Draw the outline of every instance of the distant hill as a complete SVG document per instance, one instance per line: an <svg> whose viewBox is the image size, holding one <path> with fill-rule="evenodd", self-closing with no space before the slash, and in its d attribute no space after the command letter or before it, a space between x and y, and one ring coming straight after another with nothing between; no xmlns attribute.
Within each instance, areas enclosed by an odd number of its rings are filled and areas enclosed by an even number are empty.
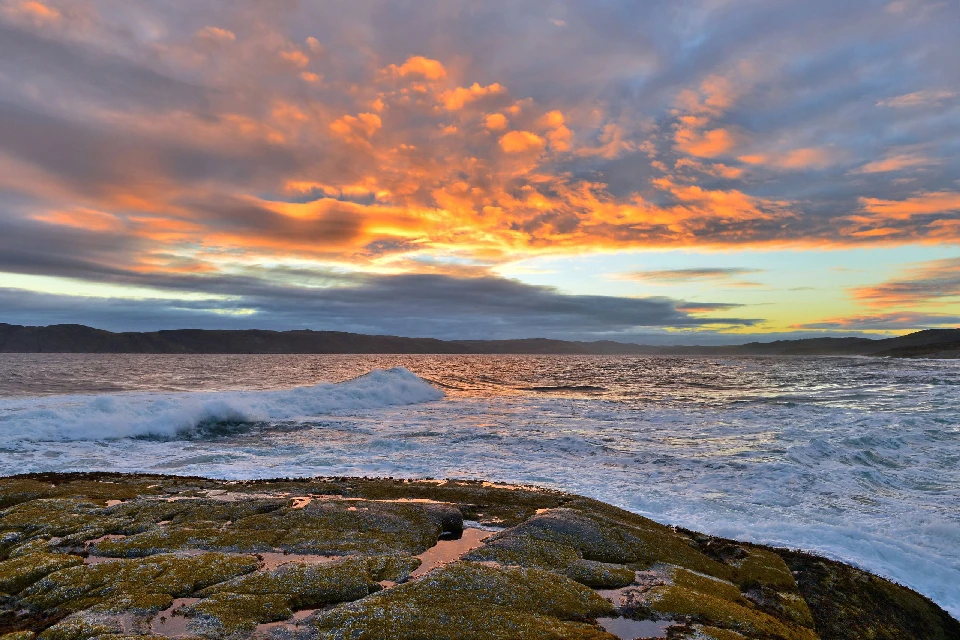
<svg viewBox="0 0 960 640"><path fill-rule="evenodd" d="M428 338L412 338L327 331L207 330L182 329L151 332L111 332L80 325L23 326L0 323L0 353L143 353L166 354L533 354L658 355L855 355L960 358L960 329L926 330L900 337L886 339L848 338L818 338L723 346L655 346L609 341L581 342L537 338L513 340L473 340L453 341Z"/></svg>

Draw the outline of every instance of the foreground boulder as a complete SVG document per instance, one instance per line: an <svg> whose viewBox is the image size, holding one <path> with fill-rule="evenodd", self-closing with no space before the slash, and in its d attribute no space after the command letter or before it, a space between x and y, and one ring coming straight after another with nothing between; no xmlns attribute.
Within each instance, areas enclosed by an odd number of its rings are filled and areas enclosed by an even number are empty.
<svg viewBox="0 0 960 640"><path fill-rule="evenodd" d="M120 640L168 637L298 640L423 639L558 639L609 640L654 637L697 640L960 639L960 624L922 595L847 565L802 553L736 542L669 527L593 500L549 490L465 481L402 481L346 478L241 482L162 476L103 474L41 474L0 479L0 640Z"/></svg>

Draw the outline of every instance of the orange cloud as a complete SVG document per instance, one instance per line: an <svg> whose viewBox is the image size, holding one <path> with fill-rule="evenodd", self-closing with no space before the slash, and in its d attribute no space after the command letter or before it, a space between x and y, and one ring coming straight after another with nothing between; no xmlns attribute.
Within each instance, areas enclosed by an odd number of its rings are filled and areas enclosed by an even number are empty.
<svg viewBox="0 0 960 640"><path fill-rule="evenodd" d="M678 150L698 157L713 158L728 153L736 146L736 140L734 135L731 131L721 128L705 131L700 131L695 128L679 126L674 134Z"/></svg>
<svg viewBox="0 0 960 640"><path fill-rule="evenodd" d="M554 110L545 114L542 119L545 126L549 128L557 128L563 126L566 121L562 112L558 110Z"/></svg>
<svg viewBox="0 0 960 640"><path fill-rule="evenodd" d="M420 77L431 81L442 80L447 76L447 71L441 62L421 56L414 56L407 59L403 64L399 66L392 64L387 69L395 75L403 77L412 76Z"/></svg>
<svg viewBox="0 0 960 640"><path fill-rule="evenodd" d="M571 147L572 131L563 124L545 134L548 140L552 149L556 151L568 151Z"/></svg>
<svg viewBox="0 0 960 640"><path fill-rule="evenodd" d="M378 115L371 113L361 113L356 116L345 115L330 124L330 129L342 138L349 141L365 141L375 133L382 125L381 119Z"/></svg>
<svg viewBox="0 0 960 640"><path fill-rule="evenodd" d="M484 124L485 128L494 131L505 129L508 125L508 121L504 115L500 113L493 113L484 117Z"/></svg>
<svg viewBox="0 0 960 640"><path fill-rule="evenodd" d="M57 21L63 16L60 11L52 7L50 7L37 0L22 0L18 2L15 1L2 8L2 12L13 18L30 22L38 26Z"/></svg>
<svg viewBox="0 0 960 640"><path fill-rule="evenodd" d="M217 27L211 26L207 26L197 31L195 35L197 37L213 41L222 42L232 42L236 40L235 34L231 31Z"/></svg>
<svg viewBox="0 0 960 640"><path fill-rule="evenodd" d="M960 259L954 258L921 263L907 269L901 276L876 285L854 288L850 292L854 299L863 302L872 307L896 307L951 303L960 299Z"/></svg>
<svg viewBox="0 0 960 640"><path fill-rule="evenodd" d="M124 226L123 220L114 214L105 212L86 209L78 209L69 211L51 211L32 216L33 219L48 223L74 227L94 231L106 232L122 230Z"/></svg>
<svg viewBox="0 0 960 640"><path fill-rule="evenodd" d="M544 139L534 133L527 131L511 131L503 136L499 142L502 149L508 153L520 153L542 149L544 145Z"/></svg>
<svg viewBox="0 0 960 640"><path fill-rule="evenodd" d="M291 50L287 51L282 51L278 54L282 60L296 67L305 67L309 64L310 60L303 52L296 50Z"/></svg>
<svg viewBox="0 0 960 640"><path fill-rule="evenodd" d="M939 160L927 157L917 153L899 153L901 154L890 155L883 159L874 161L866 164L857 169L852 173L865 174L895 172L904 170L930 166L940 164Z"/></svg>
<svg viewBox="0 0 960 640"><path fill-rule="evenodd" d="M497 82L487 86L482 86L477 83L475 83L469 87L457 87L441 94L440 100L448 110L454 111L462 109L466 105L486 96L499 94L505 92L505 88Z"/></svg>
<svg viewBox="0 0 960 640"><path fill-rule="evenodd" d="M900 201L861 197L860 202L865 211L884 219L895 220L907 220L915 216L960 212L960 192L942 192L922 193Z"/></svg>
<svg viewBox="0 0 960 640"><path fill-rule="evenodd" d="M778 153L742 155L737 159L746 164L757 165L763 165L774 168L790 170L818 169L827 167L837 161L836 154L825 148L800 148Z"/></svg>

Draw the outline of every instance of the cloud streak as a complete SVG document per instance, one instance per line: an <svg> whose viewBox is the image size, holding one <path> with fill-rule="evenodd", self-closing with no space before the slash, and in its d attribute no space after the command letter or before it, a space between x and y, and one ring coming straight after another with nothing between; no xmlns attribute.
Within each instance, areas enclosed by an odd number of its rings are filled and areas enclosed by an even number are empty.
<svg viewBox="0 0 960 640"><path fill-rule="evenodd" d="M924 263L910 268L900 277L889 280L876 285L856 288L851 291L853 298L872 307L901 307L922 304L944 304L960 300L960 258Z"/></svg>

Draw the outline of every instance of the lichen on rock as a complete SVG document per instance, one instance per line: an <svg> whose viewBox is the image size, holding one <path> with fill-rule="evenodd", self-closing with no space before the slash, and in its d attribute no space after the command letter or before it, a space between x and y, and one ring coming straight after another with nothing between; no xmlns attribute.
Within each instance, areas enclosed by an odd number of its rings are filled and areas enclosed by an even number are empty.
<svg viewBox="0 0 960 640"><path fill-rule="evenodd" d="M492 567L470 562L458 562L440 568L419 579L319 615L314 622L320 638L352 638L357 639L394 637L417 638L574 638L611 640L615 638L597 627L582 621L614 613L613 605L590 589L575 582L538 569Z"/></svg>
<svg viewBox="0 0 960 640"><path fill-rule="evenodd" d="M43 474L0 479L0 640L159 640L161 631L181 639L336 640L397 637L430 640L455 637L474 640L553 639L614 640L597 622L598 618L654 619L674 640L960 639L960 624L922 595L847 565L805 554L727 540L671 527L594 500L553 491L464 480L434 481L342 478L229 482L166 476L103 474ZM504 527L451 564L415 572L423 552L463 531L465 518Z"/></svg>

